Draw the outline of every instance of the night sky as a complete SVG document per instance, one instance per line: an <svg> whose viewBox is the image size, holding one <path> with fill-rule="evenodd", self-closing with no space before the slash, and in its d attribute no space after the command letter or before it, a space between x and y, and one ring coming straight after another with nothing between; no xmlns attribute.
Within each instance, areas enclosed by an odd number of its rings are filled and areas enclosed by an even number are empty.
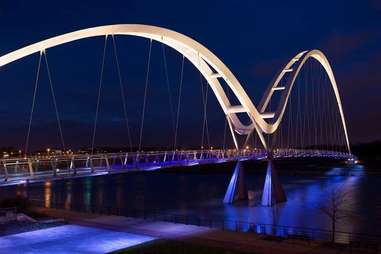
<svg viewBox="0 0 381 254"><path fill-rule="evenodd" d="M223 1L142 1L125 0L121 1L36 1L6 0L0 2L0 25L1 29L0 54L4 54L16 49L52 36L84 28L107 24L128 23L150 24L169 28L194 38L216 54L233 72L257 105L266 87L276 73L289 59L302 50L318 48L326 54L333 68L340 89L350 137L352 143L366 142L381 139L381 111L379 106L381 87L381 1ZM99 37L72 43L48 50L47 54L51 71L66 142L69 147L89 146L94 116L104 38ZM9 146L22 147L25 139L37 67L38 55L34 55L3 67L0 71L0 83L2 88L0 96L0 147ZM133 137L136 144L139 127L149 41L141 38L117 37L117 42L123 77L126 87L128 113ZM148 93L147 120L145 124L143 145L151 145L170 142L171 118L163 70L161 45L154 42L152 50L151 74ZM96 145L122 146L127 144L120 95L111 45L109 41L106 58L105 75ZM180 144L195 140L199 143L202 116L199 75L189 63L185 63L183 100L180 125ZM58 146L59 142L54 112L45 65L42 69L31 136L31 148L38 148L43 145ZM173 103L175 103L182 57L166 47ZM219 135L223 128L223 115L214 98L210 96L209 120L211 135Z"/></svg>

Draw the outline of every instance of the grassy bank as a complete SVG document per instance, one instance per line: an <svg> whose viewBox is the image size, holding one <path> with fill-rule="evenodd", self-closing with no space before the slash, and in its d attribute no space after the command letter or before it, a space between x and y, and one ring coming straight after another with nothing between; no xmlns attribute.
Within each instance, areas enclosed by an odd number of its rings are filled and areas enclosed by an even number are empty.
<svg viewBox="0 0 381 254"><path fill-rule="evenodd" d="M188 254L242 254L247 252L242 252L234 250L222 248L208 246L204 245L173 240L159 240L117 251L111 254L130 254L134 253L145 254L171 254L175 253Z"/></svg>

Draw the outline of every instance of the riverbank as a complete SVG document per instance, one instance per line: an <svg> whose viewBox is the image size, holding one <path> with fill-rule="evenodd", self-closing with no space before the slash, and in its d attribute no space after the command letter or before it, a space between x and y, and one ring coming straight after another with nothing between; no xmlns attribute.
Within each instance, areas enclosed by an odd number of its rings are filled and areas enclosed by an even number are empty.
<svg viewBox="0 0 381 254"><path fill-rule="evenodd" d="M29 232L53 227L65 225L65 223L61 221L45 222L29 222L21 221L23 222L17 221L13 221L1 224L0 225L0 236L3 236L16 234L25 232Z"/></svg>
<svg viewBox="0 0 381 254"><path fill-rule="evenodd" d="M161 239L187 243L221 248L238 252L263 254L274 253L340 253L377 253L377 249L361 248L352 245L332 244L317 241L296 239L286 239L275 237L270 237L250 232L246 233L225 231L206 227L202 227L177 223L139 219L120 216L109 216L69 211L58 209L36 208L36 212L52 217L63 218L69 223L85 226L144 235Z"/></svg>

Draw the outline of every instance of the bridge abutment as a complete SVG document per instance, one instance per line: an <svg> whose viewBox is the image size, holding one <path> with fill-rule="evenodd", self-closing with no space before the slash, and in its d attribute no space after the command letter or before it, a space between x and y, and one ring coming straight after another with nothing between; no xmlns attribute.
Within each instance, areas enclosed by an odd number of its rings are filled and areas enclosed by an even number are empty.
<svg viewBox="0 0 381 254"><path fill-rule="evenodd" d="M247 190L245 180L245 172L243 167L241 161L238 160L235 167L233 174L231 178L226 192L224 198L224 203L232 203L237 200L242 200L247 199Z"/></svg>
<svg viewBox="0 0 381 254"><path fill-rule="evenodd" d="M262 199L261 204L264 206L271 206L277 203L283 202L287 201L287 199L283 188L279 180L277 172L275 168L274 167L272 158L270 157L268 160L267 164L267 168L265 181L262 195Z"/></svg>

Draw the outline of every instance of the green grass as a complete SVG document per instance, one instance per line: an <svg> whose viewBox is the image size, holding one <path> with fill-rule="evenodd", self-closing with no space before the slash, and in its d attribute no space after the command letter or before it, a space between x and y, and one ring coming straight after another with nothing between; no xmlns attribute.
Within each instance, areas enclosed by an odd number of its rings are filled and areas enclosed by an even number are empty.
<svg viewBox="0 0 381 254"><path fill-rule="evenodd" d="M114 252L111 254L130 254L134 253L139 254L242 254L245 252L241 252L232 250L227 250L222 248L214 247L198 244L179 241L173 240L157 240L151 242L132 247Z"/></svg>

